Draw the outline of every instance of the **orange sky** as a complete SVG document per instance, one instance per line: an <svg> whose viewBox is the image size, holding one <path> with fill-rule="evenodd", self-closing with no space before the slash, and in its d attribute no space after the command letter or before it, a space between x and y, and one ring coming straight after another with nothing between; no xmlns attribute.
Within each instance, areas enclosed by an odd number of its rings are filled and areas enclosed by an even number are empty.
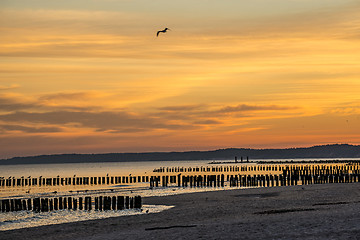
<svg viewBox="0 0 360 240"><path fill-rule="evenodd" d="M321 0L317 1L297 0L260 0L246 1L224 0L175 1L159 0L150 1L144 0L66 0L57 2L41 0L6 0L0 2L0 158L40 154L204 150L231 147L274 148L307 146L334 143L360 144L360 4L356 1ZM172 30L156 38L156 31L168 26Z"/></svg>

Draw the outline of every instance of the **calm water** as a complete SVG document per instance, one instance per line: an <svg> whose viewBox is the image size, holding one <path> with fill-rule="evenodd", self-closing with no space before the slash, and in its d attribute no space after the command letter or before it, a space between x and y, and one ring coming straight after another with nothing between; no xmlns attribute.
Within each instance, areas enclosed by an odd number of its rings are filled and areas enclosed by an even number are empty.
<svg viewBox="0 0 360 240"><path fill-rule="evenodd" d="M60 164L40 164L18 165L1 166L0 175L6 177L12 176L19 177L23 176L28 177L28 176L37 177L41 176L46 177L56 177L58 174L62 177L71 177L75 175L80 176L104 176L107 174L120 176L132 174L133 175L144 175L152 173L153 169L166 166L167 167L175 167L179 166L188 167L204 166L211 161L209 160L204 160L200 161L173 161L169 162L159 161L133 162L122 162L116 163L112 162L98 163L80 163L66 164L68 163Z"/></svg>
<svg viewBox="0 0 360 240"><path fill-rule="evenodd" d="M123 176L131 174L134 175L151 175L153 170L153 169L161 167L194 167L207 166L214 160L198 160L196 161L156 161L134 162L122 162L116 163L112 162L96 163L74 163L70 164L66 163L62 164L39 164L17 165L0 165L0 176L7 178L10 176L18 178L22 176L27 177L29 176L34 177L44 176L42 177L55 177L59 175L62 177L71 177L75 175L80 176L104 176L107 174L115 176ZM257 161L290 161L293 159L267 159L265 160L259 159L248 163L243 163L241 166L255 165ZM329 159L330 158L323 159L317 158L319 159L297 159L294 161L320 160L356 160L360 161L360 159L353 158ZM217 164L217 166L229 166L230 164ZM222 161L214 161L218 163ZM227 161L234 161L232 159ZM236 165L240 167L240 164Z"/></svg>
<svg viewBox="0 0 360 240"><path fill-rule="evenodd" d="M162 167L181 167L234 166L255 166L256 162L237 164L222 164L210 165L211 160L202 160L200 161L176 161L166 162L162 161L140 162L102 163L49 164L19 165L0 166L0 176L5 178L12 177L18 178L22 177L56 177L91 176L102 177L107 175L112 176L154 176L163 174L168 175L175 175L180 174L175 172L169 173L154 173L153 170ZM94 199L95 196L131 196L140 195L144 197L149 196L157 196L178 194L201 191L225 190L229 189L228 184L221 188L217 187L208 188L184 188L175 186L167 188L162 187L151 189L149 187L149 183L130 184L81 186L33 186L8 188L0 187L0 199L11 198L55 197L66 196L78 197L90 196ZM171 206L154 206L144 205L143 211L137 210L108 211L98 212L94 211L66 210L53 211L48 213L35 213L31 211L26 211L7 213L0 213L0 231L28 227L78 221L136 214L144 214L147 209L149 213L162 211L167 209ZM288 161L291 159L283 159L281 160L273 159L273 161ZM341 160L360 160L360 159L338 159ZM196 173L199 174L216 174L214 173ZM307 160L305 159L296 159L296 161ZM317 160L332 160L330 159L314 159Z"/></svg>

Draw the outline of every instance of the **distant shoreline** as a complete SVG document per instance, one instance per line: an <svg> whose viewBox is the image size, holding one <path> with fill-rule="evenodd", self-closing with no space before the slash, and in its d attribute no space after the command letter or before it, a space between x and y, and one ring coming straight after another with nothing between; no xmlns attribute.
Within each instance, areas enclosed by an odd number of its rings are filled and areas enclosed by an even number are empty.
<svg viewBox="0 0 360 240"><path fill-rule="evenodd" d="M332 159L337 158L360 158L360 145L338 144L334 144L332 145L324 145L305 148L268 149L233 148L213 150L214 151L198 151L176 152L156 152L134 153L117 153L95 154L67 154L45 155L22 157L16 157L8 159L4 159L0 160L0 165L38 164L78 163L107 162L129 162L152 161L194 161L198 160L221 161L228 161L235 158L247 157L251 160L262 159L295 159L328 158Z"/></svg>

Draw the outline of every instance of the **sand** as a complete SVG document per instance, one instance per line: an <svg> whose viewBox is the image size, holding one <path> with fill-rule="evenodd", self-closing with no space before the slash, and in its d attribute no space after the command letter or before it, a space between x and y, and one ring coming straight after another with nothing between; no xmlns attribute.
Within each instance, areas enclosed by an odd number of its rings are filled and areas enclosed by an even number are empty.
<svg viewBox="0 0 360 240"><path fill-rule="evenodd" d="M169 210L154 214L121 217L98 220L7 231L0 232L0 239L97 239L101 240L110 239L360 239L360 183L344 183L342 184L332 184L246 189L186 194L172 196L144 198L144 204L160 204L176 206Z"/></svg>

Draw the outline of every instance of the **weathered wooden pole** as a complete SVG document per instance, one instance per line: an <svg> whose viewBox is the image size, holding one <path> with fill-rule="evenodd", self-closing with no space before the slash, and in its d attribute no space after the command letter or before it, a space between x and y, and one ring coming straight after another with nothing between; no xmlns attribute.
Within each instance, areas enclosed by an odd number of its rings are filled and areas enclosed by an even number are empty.
<svg viewBox="0 0 360 240"><path fill-rule="evenodd" d="M130 205L130 200L129 196L126 196L125 199L125 208L128 209L129 209Z"/></svg>
<svg viewBox="0 0 360 240"><path fill-rule="evenodd" d="M63 199L63 209L67 209L67 199L65 196Z"/></svg>
<svg viewBox="0 0 360 240"><path fill-rule="evenodd" d="M130 204L129 208L132 209L134 208L134 198L132 197L130 197Z"/></svg>
<svg viewBox="0 0 360 240"><path fill-rule="evenodd" d="M101 195L99 198L99 204L98 202L99 206L99 210L102 211L103 209L103 198Z"/></svg>
<svg viewBox="0 0 360 240"><path fill-rule="evenodd" d="M97 210L99 210L99 198L97 197L96 196L94 202L95 204L94 209Z"/></svg>
<svg viewBox="0 0 360 240"><path fill-rule="evenodd" d="M64 209L63 198L61 197L59 197L59 210L60 210Z"/></svg>
<svg viewBox="0 0 360 240"><path fill-rule="evenodd" d="M40 198L37 198L33 199L33 210L36 212L40 212L41 208L40 210Z"/></svg>
<svg viewBox="0 0 360 240"><path fill-rule="evenodd" d="M76 198L73 198L73 209L76 210L77 210L77 209L78 205L77 207L78 202Z"/></svg>
<svg viewBox="0 0 360 240"><path fill-rule="evenodd" d="M32 210L32 203L31 199L27 199L27 210L30 211Z"/></svg>
<svg viewBox="0 0 360 240"><path fill-rule="evenodd" d="M89 196L85 197L85 210L89 210L90 211L92 209L91 198L92 197Z"/></svg>
<svg viewBox="0 0 360 240"><path fill-rule="evenodd" d="M54 210L58 210L59 208L59 202L58 198L54 198Z"/></svg>
<svg viewBox="0 0 360 240"><path fill-rule="evenodd" d="M81 197L79 197L79 210L83 210L83 198Z"/></svg>
<svg viewBox="0 0 360 240"><path fill-rule="evenodd" d="M73 209L72 203L73 205L72 197L68 197L68 209L71 209L69 210Z"/></svg>
<svg viewBox="0 0 360 240"><path fill-rule="evenodd" d="M112 210L116 210L116 205L117 207L116 200L116 196L113 196L112 199Z"/></svg>
<svg viewBox="0 0 360 240"><path fill-rule="evenodd" d="M124 197L122 196L118 196L117 199L117 210L123 210L124 208Z"/></svg>

